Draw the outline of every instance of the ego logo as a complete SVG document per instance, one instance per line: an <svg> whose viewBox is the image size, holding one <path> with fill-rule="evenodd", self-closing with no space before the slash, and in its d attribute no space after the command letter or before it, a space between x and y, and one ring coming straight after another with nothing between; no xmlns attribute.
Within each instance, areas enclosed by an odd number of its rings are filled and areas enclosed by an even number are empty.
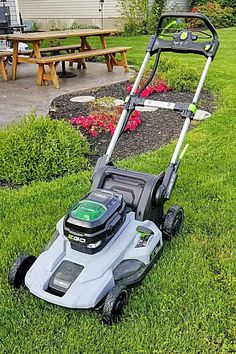
<svg viewBox="0 0 236 354"><path fill-rule="evenodd" d="M68 237L69 240L72 240L77 242L86 243L86 239L81 237L75 236L71 234L69 234Z"/></svg>

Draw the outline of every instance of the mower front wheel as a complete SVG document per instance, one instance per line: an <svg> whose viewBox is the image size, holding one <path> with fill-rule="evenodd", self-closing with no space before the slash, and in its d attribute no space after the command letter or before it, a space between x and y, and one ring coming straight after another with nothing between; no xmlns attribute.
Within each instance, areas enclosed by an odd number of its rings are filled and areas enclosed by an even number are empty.
<svg viewBox="0 0 236 354"><path fill-rule="evenodd" d="M33 264L35 262L36 258L35 256L27 254L22 254L22 255L18 257L10 269L10 270L8 274L8 281L9 285L17 289L21 288L20 287L25 285L25 278L26 274Z"/></svg>
<svg viewBox="0 0 236 354"><path fill-rule="evenodd" d="M125 305L126 306L128 302L128 291L126 287L121 285L115 285L108 294L105 300L103 310L103 316L102 318L104 323L108 325L112 325L118 323L121 319Z"/></svg>
<svg viewBox="0 0 236 354"><path fill-rule="evenodd" d="M170 208L167 212L164 219L162 229L164 239L170 240L176 236L176 235L180 234L183 228L184 220L184 212L183 208L177 205L174 205L170 207Z"/></svg>

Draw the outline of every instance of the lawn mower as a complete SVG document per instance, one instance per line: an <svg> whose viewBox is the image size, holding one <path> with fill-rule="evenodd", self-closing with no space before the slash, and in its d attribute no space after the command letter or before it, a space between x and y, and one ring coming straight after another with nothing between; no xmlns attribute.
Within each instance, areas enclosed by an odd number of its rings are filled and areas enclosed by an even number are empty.
<svg viewBox="0 0 236 354"><path fill-rule="evenodd" d="M14 263L8 274L9 284L16 288L24 285L36 296L49 302L63 307L81 309L96 309L101 311L104 322L111 325L120 320L129 295L128 289L141 282L162 252L164 240L170 240L182 231L184 220L184 209L176 204L164 213L164 204L172 195L181 162L187 147L182 148L185 137L196 112L198 100L211 62L215 57L219 44L216 30L206 16L198 13L165 13L160 18L156 30L147 47L145 57L130 94L125 101L124 108L106 153L98 159L93 173L91 190L68 211L57 224L55 234L48 246L37 258L28 254L21 255ZM111 156L120 136L124 131L130 116L137 106L173 110L180 113L185 120L170 163L165 172L155 175L118 168L112 163ZM141 94L150 83L155 75L162 52L191 53L205 56L207 60L192 102L188 103L174 103L145 99ZM150 59L154 54L156 58L150 76L142 88L138 89L146 67ZM177 17L181 24L181 29L170 27L163 27L168 20L172 20ZM207 30L190 29L192 23L202 21Z"/></svg>

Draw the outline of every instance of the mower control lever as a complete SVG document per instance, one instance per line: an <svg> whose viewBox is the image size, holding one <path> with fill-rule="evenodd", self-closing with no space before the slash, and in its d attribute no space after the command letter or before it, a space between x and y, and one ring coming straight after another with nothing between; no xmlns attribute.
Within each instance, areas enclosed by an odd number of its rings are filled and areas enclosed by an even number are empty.
<svg viewBox="0 0 236 354"><path fill-rule="evenodd" d="M206 56L204 57L214 56L216 51L218 47L217 45L218 41L194 42L197 40L197 36L192 33L192 32L188 30L184 30L179 33L175 35L173 40L169 41L159 38L156 40L154 50L161 48L162 52L169 52L169 51L173 52L182 53L182 52L199 54Z"/></svg>
<svg viewBox="0 0 236 354"><path fill-rule="evenodd" d="M184 118L188 117L188 118L192 119L195 114L197 110L197 106L195 104L191 103L192 104L178 102L176 103L162 101L154 100L148 100L142 97L135 96L131 96L127 98L127 100L125 108L129 111L133 111L134 110L136 106L143 107L149 107L161 109L167 109L172 110L178 112L180 112L182 117Z"/></svg>
<svg viewBox="0 0 236 354"><path fill-rule="evenodd" d="M206 57L206 58L211 57L213 61L219 46L218 36L216 31L214 27L207 17L201 14L195 13L166 13L161 16L156 30L156 34L152 37L147 49L151 56L155 54L160 50L163 52L190 53L202 55ZM189 29L185 29L175 34L173 40L167 40L163 39L163 35L162 26L165 18L178 18L201 19L205 24L210 31L211 35L206 34L209 38L209 40L202 42L197 42L198 36Z"/></svg>
<svg viewBox="0 0 236 354"><path fill-rule="evenodd" d="M215 28L209 19L204 15L197 12L186 12L172 13L166 12L168 13L163 13L160 17L156 30L156 34L160 34L159 33L162 29L163 23L166 18L178 18L194 19L198 19L202 20L210 31L214 40L218 40L218 36Z"/></svg>

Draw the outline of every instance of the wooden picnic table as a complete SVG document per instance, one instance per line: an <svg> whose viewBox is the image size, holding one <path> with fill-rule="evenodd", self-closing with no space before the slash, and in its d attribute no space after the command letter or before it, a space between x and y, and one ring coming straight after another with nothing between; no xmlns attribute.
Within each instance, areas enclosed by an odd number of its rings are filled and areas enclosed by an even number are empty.
<svg viewBox="0 0 236 354"><path fill-rule="evenodd" d="M121 47L117 47L117 52L122 54L122 61L116 60L114 50L109 52L106 42L105 37L108 36L119 33L119 29L107 29L103 30L97 29L83 29L79 30L51 31L47 32L21 33L17 33L0 36L0 39L6 39L12 42L13 47L12 74L12 80L16 80L17 68L17 64L22 62L27 63L34 63L38 64L38 73L37 84L47 83L47 80L52 80L55 87L59 88L59 84L56 82L58 79L56 73L56 68L59 62L67 60L71 62L78 60L82 57L82 52L86 52L86 57L104 55L107 65L108 71L112 71L114 65L123 66L126 72L128 69L125 51L131 48L125 47L123 52ZM49 57L48 56L46 62L42 56L42 51L41 49L43 40L64 39L69 38L70 37L78 37L78 45L80 46L79 53L75 55L68 54L60 57L59 55ZM33 49L30 55L22 55L19 51L19 42L31 44ZM94 50L89 43L88 37L93 37L96 36L100 38L101 50L96 49ZM50 69L50 74L45 73L44 65L48 65Z"/></svg>

